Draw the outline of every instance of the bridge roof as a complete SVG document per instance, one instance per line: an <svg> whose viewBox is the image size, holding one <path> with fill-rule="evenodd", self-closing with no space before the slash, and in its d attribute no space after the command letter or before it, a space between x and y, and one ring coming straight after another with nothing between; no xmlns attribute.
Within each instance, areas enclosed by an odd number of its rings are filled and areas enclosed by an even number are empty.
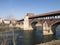
<svg viewBox="0 0 60 45"><path fill-rule="evenodd" d="M41 14L34 16L28 18L31 19L41 17L53 16L55 16L60 15L60 10L58 11L51 12L47 13ZM22 19L18 21L23 21L25 19Z"/></svg>
<svg viewBox="0 0 60 45"><path fill-rule="evenodd" d="M53 16L60 15L60 10L58 11L57 11L46 13L37 15L33 17L29 17L31 18L35 18L42 17Z"/></svg>

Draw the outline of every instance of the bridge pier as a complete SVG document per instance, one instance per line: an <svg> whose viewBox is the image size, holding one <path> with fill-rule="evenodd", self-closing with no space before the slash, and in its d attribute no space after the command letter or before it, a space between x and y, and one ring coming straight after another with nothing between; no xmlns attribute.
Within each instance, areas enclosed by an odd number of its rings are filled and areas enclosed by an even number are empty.
<svg viewBox="0 0 60 45"><path fill-rule="evenodd" d="M49 27L46 21L43 23L43 35L49 35L53 34L53 33L50 26Z"/></svg>
<svg viewBox="0 0 60 45"><path fill-rule="evenodd" d="M43 25L43 42L45 42L49 41L53 39L53 31L52 31L50 26L48 26L47 22L44 22Z"/></svg>
<svg viewBox="0 0 60 45"><path fill-rule="evenodd" d="M27 15L24 19L24 32L23 30L24 38L24 45L34 45L33 38L33 29L29 24L29 17Z"/></svg>

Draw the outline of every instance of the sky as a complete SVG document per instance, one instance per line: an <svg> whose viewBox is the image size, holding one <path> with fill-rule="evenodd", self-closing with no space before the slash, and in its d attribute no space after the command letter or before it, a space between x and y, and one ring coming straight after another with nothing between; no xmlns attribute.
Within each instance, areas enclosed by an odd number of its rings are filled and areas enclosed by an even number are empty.
<svg viewBox="0 0 60 45"><path fill-rule="evenodd" d="M28 13L32 13L36 15L40 14L45 13L56 11L60 10L60 0L0 0L0 18L4 18L3 19L11 17L13 18L20 19L24 18L24 16Z"/></svg>

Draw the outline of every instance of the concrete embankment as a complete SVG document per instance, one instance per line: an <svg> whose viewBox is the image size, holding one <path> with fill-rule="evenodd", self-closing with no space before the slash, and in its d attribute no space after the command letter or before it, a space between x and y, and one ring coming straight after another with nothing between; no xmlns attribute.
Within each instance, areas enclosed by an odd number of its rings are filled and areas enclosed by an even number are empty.
<svg viewBox="0 0 60 45"><path fill-rule="evenodd" d="M60 40L52 40L52 41L44 43L38 44L35 45L60 45Z"/></svg>

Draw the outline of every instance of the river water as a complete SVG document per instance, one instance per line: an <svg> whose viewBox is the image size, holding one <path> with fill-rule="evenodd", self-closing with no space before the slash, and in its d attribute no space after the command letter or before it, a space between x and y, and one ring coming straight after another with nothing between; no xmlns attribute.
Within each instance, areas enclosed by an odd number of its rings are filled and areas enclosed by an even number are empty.
<svg viewBox="0 0 60 45"><path fill-rule="evenodd" d="M15 45L32 45L41 43L50 41L54 39L56 39L60 40L60 28L58 28L57 30L56 28L56 33L53 37L53 35L46 35L48 36L44 35L46 36L42 35L42 30L35 30L37 31L30 30L32 31L26 30L27 31L21 30L17 30L6 32L2 32L0 35L0 45L5 45L3 44L8 45L14 45L15 42Z"/></svg>
<svg viewBox="0 0 60 45"><path fill-rule="evenodd" d="M48 42L52 40L60 40L60 25L55 29L56 33L53 35L42 35L42 30L38 30L34 33L36 33L36 42L34 42L38 44L41 43Z"/></svg>

